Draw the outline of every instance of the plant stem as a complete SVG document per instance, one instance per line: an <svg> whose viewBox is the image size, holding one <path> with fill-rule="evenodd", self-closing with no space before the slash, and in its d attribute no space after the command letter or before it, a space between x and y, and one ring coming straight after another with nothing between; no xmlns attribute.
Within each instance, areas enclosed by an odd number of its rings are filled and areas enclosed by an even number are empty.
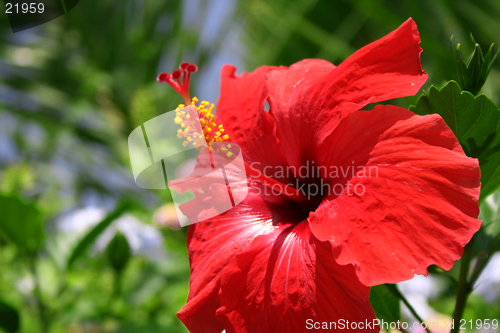
<svg viewBox="0 0 500 333"><path fill-rule="evenodd" d="M34 293L38 309L42 333L49 333L49 325L50 327L49 319L47 313L47 308L43 300L39 282L36 266L35 257L31 257L29 260L29 265L32 276L33 274L34 286Z"/></svg>
<svg viewBox="0 0 500 333"><path fill-rule="evenodd" d="M491 256L484 252L478 255L473 269L470 275L469 282L469 283L472 289L474 287L475 283L480 276L482 272L487 265Z"/></svg>
<svg viewBox="0 0 500 333"><path fill-rule="evenodd" d="M469 280L469 272L471 260L472 259L471 252L474 241L473 237L472 240L465 246L463 255L461 263L461 267L459 280L457 297L452 319L453 319L454 327L449 333L455 333L459 332L459 324L463 314L466 304L468 297L472 291L472 287Z"/></svg>
<svg viewBox="0 0 500 333"><path fill-rule="evenodd" d="M417 314L415 310L404 296L399 290L396 285L388 284L390 285L388 285L390 289L398 298L402 300L405 305L410 311L417 320L422 323L425 321ZM432 333L428 327L425 328L428 333Z"/></svg>

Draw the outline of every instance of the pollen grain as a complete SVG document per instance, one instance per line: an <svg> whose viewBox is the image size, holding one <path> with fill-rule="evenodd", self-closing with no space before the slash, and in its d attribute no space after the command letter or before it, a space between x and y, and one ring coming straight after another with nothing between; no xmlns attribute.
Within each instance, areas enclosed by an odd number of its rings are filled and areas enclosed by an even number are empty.
<svg viewBox="0 0 500 333"><path fill-rule="evenodd" d="M215 105L204 100L198 105L197 105L199 101L197 97L192 97L192 103L196 108L203 134L202 134L195 130L196 119L191 119L190 115L184 111L185 105L181 104L177 107L174 122L182 127L177 132L177 136L179 139L186 138L182 143L185 148L190 142L198 149L206 143L210 150L212 149L211 144L218 142L227 142L229 139L229 135L224 133L224 129L222 124L217 125L213 112ZM218 148L229 157L231 157L233 153L227 150L231 147L230 143L227 146Z"/></svg>

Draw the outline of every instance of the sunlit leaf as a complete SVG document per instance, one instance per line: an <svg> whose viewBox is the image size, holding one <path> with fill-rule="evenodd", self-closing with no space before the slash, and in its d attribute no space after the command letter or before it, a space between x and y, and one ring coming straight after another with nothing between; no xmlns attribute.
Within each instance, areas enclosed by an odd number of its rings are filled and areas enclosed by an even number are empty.
<svg viewBox="0 0 500 333"><path fill-rule="evenodd" d="M376 317L381 320L391 323L400 320L400 301L398 297L393 293L387 285L379 285L370 288L370 302L375 312Z"/></svg>

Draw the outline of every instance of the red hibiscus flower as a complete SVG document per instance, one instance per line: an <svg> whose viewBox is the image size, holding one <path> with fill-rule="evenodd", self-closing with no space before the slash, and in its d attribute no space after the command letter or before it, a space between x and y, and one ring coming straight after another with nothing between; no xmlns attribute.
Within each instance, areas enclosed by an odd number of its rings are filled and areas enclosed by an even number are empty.
<svg viewBox="0 0 500 333"><path fill-rule="evenodd" d="M420 40L415 22L411 18L395 31L359 50L337 67L323 60L305 60L288 67L262 67L238 77L235 67L226 65L222 70L221 94L217 106L217 119L223 126L231 141L240 146L250 174L264 174L257 183L249 176L249 193L243 202L223 214L190 226L187 242L191 266L191 282L188 302L177 314L191 332L306 332L319 327L341 332L342 324L375 333L380 329L370 324L375 317L369 301L369 287L383 283L395 283L410 279L416 274L427 274L427 266L434 264L448 270L462 256L463 247L480 227L478 203L480 171L477 160L467 157L452 132L438 115L419 116L399 107L378 105L371 111L359 110L367 104L415 94L427 78L420 65ZM183 210L187 216L198 217L207 207L207 198L200 195L184 205ZM266 192L265 178L303 193L301 201L284 193ZM270 111L264 110L267 100Z"/></svg>

